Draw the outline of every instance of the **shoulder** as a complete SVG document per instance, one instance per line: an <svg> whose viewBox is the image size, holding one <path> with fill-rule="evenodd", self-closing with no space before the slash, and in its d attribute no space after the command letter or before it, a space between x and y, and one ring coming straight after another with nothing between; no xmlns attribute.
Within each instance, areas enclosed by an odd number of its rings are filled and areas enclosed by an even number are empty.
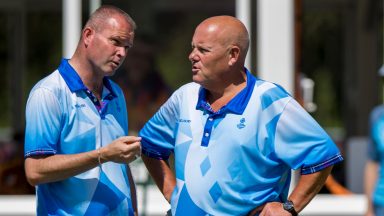
<svg viewBox="0 0 384 216"><path fill-rule="evenodd" d="M183 85L173 92L172 94L167 101L162 107L164 109L182 109L182 107L188 107L191 103L195 103L197 100L199 92L200 87L201 86L195 83L188 83Z"/></svg>
<svg viewBox="0 0 384 216"><path fill-rule="evenodd" d="M258 91L262 91L266 94L277 93L281 95L290 96L290 94L280 85L279 84L268 81L263 80L261 79L257 79L255 83L255 90Z"/></svg>
<svg viewBox="0 0 384 216"><path fill-rule="evenodd" d="M36 92L50 92L56 95L58 95L62 90L66 88L66 84L62 77L61 76L58 70L56 70L35 84L30 93L30 95L31 95Z"/></svg>
<svg viewBox="0 0 384 216"><path fill-rule="evenodd" d="M384 114L384 105L379 105L375 107L374 107L370 114L370 120L371 124L376 123L374 122L378 122L378 120L383 121L382 118L383 120Z"/></svg>
<svg viewBox="0 0 384 216"><path fill-rule="evenodd" d="M185 84L180 87L177 91L186 92L190 92L197 91L199 90L201 86L199 84L192 82Z"/></svg>
<svg viewBox="0 0 384 216"><path fill-rule="evenodd" d="M62 113L63 101L67 101L63 98L67 97L64 94L66 93L68 88L57 70L46 77L41 80L34 86L30 92L27 102L26 106L27 112L29 116L34 112L38 113L43 112L49 112L51 113L53 112Z"/></svg>
<svg viewBox="0 0 384 216"><path fill-rule="evenodd" d="M374 107L370 114L373 119L377 118L383 115L384 113L384 105L379 105L375 107Z"/></svg>
<svg viewBox="0 0 384 216"><path fill-rule="evenodd" d="M199 84L192 82L189 83L185 84L178 88L172 95L172 97L180 97L180 96L184 98L186 97L190 98L196 96L197 98L199 90L201 86Z"/></svg>
<svg viewBox="0 0 384 216"><path fill-rule="evenodd" d="M254 95L260 99L263 107L263 109L274 103L278 101L283 102L286 104L292 99L291 95L281 86L278 84L259 79L257 79L255 85L254 91ZM285 100L280 100L283 99Z"/></svg>

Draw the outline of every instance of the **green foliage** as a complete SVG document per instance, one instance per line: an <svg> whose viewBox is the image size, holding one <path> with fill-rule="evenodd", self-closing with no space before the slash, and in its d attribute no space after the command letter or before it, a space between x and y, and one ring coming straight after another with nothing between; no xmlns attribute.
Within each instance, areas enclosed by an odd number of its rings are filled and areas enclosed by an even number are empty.
<svg viewBox="0 0 384 216"><path fill-rule="evenodd" d="M342 30L341 15L335 10L326 12L322 11L318 12L313 11L303 14L303 39L302 72L315 81L314 101L318 107L317 111L313 115L322 126L327 127L342 127L342 114L341 110L342 100L342 73L343 69L342 50Z"/></svg>

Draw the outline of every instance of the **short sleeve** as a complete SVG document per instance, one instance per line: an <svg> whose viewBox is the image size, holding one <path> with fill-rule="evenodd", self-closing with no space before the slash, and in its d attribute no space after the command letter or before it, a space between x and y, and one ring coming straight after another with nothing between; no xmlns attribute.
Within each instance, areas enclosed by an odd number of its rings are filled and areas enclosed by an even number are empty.
<svg viewBox="0 0 384 216"><path fill-rule="evenodd" d="M293 169L301 169L301 174L308 174L316 172L336 163L343 160L338 148L327 134L315 120L294 100L291 100L286 106L280 117L276 130L275 139L275 151L278 157Z"/></svg>
<svg viewBox="0 0 384 216"><path fill-rule="evenodd" d="M142 137L142 153L149 157L160 159L168 159L169 156L174 149L175 137L174 133L176 130L179 113L178 107L179 103L179 93L177 90L160 108L157 112L144 126L139 132L139 136Z"/></svg>
<svg viewBox="0 0 384 216"><path fill-rule="evenodd" d="M379 161L380 159L380 153L379 146L384 146L384 134L383 136L384 128L384 112L383 107L379 107L374 110L371 114L370 119L370 139L368 143L368 158L371 160L375 161Z"/></svg>
<svg viewBox="0 0 384 216"><path fill-rule="evenodd" d="M58 141L59 141L61 124L61 111L58 99L50 90L43 88L37 88L32 91L29 97L26 108L26 118L25 141L25 157L40 155L49 155L56 154Z"/></svg>

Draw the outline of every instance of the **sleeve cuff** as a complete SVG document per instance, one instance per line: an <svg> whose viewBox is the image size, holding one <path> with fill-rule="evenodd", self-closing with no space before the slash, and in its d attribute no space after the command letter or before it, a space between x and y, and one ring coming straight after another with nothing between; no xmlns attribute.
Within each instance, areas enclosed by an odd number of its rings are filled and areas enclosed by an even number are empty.
<svg viewBox="0 0 384 216"><path fill-rule="evenodd" d="M301 172L302 175L311 174L317 172L326 168L330 166L340 162L344 160L340 153L338 153L338 154L327 160L319 164L314 165L305 167L302 167Z"/></svg>
<svg viewBox="0 0 384 216"><path fill-rule="evenodd" d="M50 150L39 149L35 150L29 151L25 153L24 158L25 158L36 156L44 156L55 155L57 153L56 150Z"/></svg>
<svg viewBox="0 0 384 216"><path fill-rule="evenodd" d="M148 140L144 138L141 140L142 148L142 154L146 155L146 156L160 160L168 160L169 157L171 152L170 150L164 150L159 148L153 144L148 141Z"/></svg>

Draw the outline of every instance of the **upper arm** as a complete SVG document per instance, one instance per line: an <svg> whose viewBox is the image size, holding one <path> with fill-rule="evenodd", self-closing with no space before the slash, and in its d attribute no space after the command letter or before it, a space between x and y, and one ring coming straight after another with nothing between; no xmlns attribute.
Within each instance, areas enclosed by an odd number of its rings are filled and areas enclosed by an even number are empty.
<svg viewBox="0 0 384 216"><path fill-rule="evenodd" d="M62 113L59 102L56 96L49 90L42 88L38 88L32 92L28 100L26 110L26 118L25 141L25 157L33 156L38 155L51 155L56 153L58 140L59 140L61 129L61 117Z"/></svg>
<svg viewBox="0 0 384 216"><path fill-rule="evenodd" d="M140 131L138 136L142 137L142 149L144 154L150 157L161 159L167 159L173 150L175 141L175 133L178 123L180 96L176 92L168 99L166 103L162 105L152 118L148 121Z"/></svg>
<svg viewBox="0 0 384 216"><path fill-rule="evenodd" d="M275 148L277 156L293 169L301 168L302 173L306 174L309 173L313 173L332 165L342 160L339 150L332 140L317 122L295 101L291 100L286 106L285 109L281 115L277 126L275 140Z"/></svg>
<svg viewBox="0 0 384 216"><path fill-rule="evenodd" d="M380 115L375 119L371 118L370 137L368 145L368 158L374 161L379 161L380 159L380 154L383 154L378 150L383 147L384 147L384 135L383 137L384 129L384 115Z"/></svg>

